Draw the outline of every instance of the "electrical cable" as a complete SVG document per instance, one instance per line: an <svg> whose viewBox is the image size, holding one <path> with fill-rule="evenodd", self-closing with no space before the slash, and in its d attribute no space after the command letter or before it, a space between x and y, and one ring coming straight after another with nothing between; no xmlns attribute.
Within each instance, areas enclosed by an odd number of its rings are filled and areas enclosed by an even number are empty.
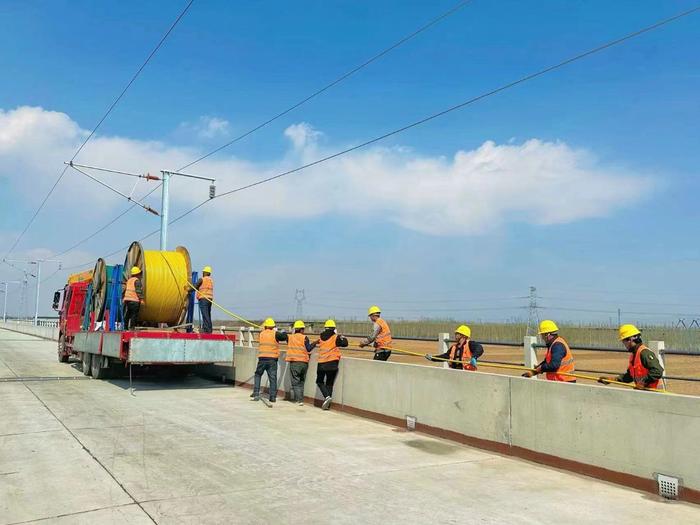
<svg viewBox="0 0 700 525"><path fill-rule="evenodd" d="M700 11L699 6L656 22L650 25L571 57L547 67L491 90L401 127L356 145L270 177L265 178L233 189L218 195L212 199L205 200L171 220L168 225L176 223L206 204L222 197L236 193L286 176L320 164L375 143L392 136L421 125L455 111L539 77L587 57L615 46ZM144 236L141 240L156 234L158 229Z"/></svg>
<svg viewBox="0 0 700 525"><path fill-rule="evenodd" d="M603 44L547 67L457 104L401 127L359 144L275 175L238 187L220 194L212 199L207 199L173 219L169 224L177 222L206 204L220 198L276 180L363 148L392 136L421 125L455 111L534 79L617 45L700 11L699 6L667 18Z"/></svg>
<svg viewBox="0 0 700 525"><path fill-rule="evenodd" d="M328 84L309 95L293 105L221 146L198 158L180 169L183 170L209 157L230 146L264 127L301 106L307 102L318 96L384 56L443 20L454 14L468 4L471 0L466 0L460 2L452 8L438 16L419 28L373 56L359 65L346 72Z"/></svg>
<svg viewBox="0 0 700 525"><path fill-rule="evenodd" d="M88 142L94 135L147 65L163 44L173 30L188 11L194 0L190 0L173 23L162 37L158 43L121 92L111 104L107 110L89 134L80 145L70 160L73 161L83 149ZM39 213L43 208L50 197L66 173L69 166L65 165L56 180L23 230L6 253L3 258L6 258L16 247L33 223Z"/></svg>
<svg viewBox="0 0 700 525"><path fill-rule="evenodd" d="M294 110L348 78L354 74L425 31L436 24L454 14L468 4L472 0L464 0L403 38L373 56L361 64L353 68L331 82L279 113L212 151L179 168L177 171L181 171L213 155L261 129L278 119ZM92 238L132 210L134 206L132 206L116 217L99 230L77 243L67 250L60 253L63 255ZM102 171L111 171L119 173L124 173L114 170L106 170ZM135 174L125 173L132 176Z"/></svg>

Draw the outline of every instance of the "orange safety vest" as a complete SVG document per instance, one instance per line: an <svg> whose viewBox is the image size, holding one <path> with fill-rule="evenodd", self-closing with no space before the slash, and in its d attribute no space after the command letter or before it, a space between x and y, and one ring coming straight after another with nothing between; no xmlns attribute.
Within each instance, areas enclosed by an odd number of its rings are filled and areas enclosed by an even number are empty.
<svg viewBox="0 0 700 525"><path fill-rule="evenodd" d="M341 359L341 354L340 350L336 345L337 334L335 334L325 341L321 340L319 347L319 354L318 363L324 363L333 361L337 361Z"/></svg>
<svg viewBox="0 0 700 525"><path fill-rule="evenodd" d="M391 332L389 326L385 320L379 317L375 322L380 326L380 331L375 340L374 345L375 349L379 350L391 347L392 341Z"/></svg>
<svg viewBox="0 0 700 525"><path fill-rule="evenodd" d="M202 282L196 294L197 301L203 297L210 300L213 300L213 279L209 276L202 276Z"/></svg>
<svg viewBox="0 0 700 525"><path fill-rule="evenodd" d="M258 358L278 358L280 354L279 344L276 339L276 332L271 329L264 329L259 335Z"/></svg>
<svg viewBox="0 0 700 525"><path fill-rule="evenodd" d="M288 339L286 357L285 361L290 362L309 362L309 354L306 349L305 343L306 335L302 333L289 334Z"/></svg>
<svg viewBox="0 0 700 525"><path fill-rule="evenodd" d="M130 277L127 281L123 301L126 302L139 302L141 301L138 296L136 292L135 284L138 278L136 277Z"/></svg>
<svg viewBox="0 0 700 525"><path fill-rule="evenodd" d="M568 344L563 338L557 337L547 349L545 358L545 362L550 363L552 358L551 353L551 348L557 343L561 343L565 346L566 353L561 362L560 366L556 372L546 372L546 379L553 381L574 382L577 378L569 376L562 375L562 373L572 374L575 370L574 363L574 359Z"/></svg>
<svg viewBox="0 0 700 525"><path fill-rule="evenodd" d="M645 386L642 381L648 374L648 369L641 363L641 354L642 350L648 350L648 347L642 344L630 357L628 370L636 385L643 386L647 388L659 388L660 380L655 380ZM660 389L664 389L662 385Z"/></svg>
<svg viewBox="0 0 700 525"><path fill-rule="evenodd" d="M469 341L467 341L464 346L460 356L457 355L458 346L455 342L450 348L449 359L452 361L461 361L461 365L457 363L451 362L449 364L450 368L454 368L468 370L476 370L476 367L472 366L470 363L472 356L469 346Z"/></svg>

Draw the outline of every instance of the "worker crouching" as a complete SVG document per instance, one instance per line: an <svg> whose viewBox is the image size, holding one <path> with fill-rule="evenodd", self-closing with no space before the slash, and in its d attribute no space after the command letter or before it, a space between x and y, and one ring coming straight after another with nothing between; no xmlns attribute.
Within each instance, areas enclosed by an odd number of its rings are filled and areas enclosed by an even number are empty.
<svg viewBox="0 0 700 525"><path fill-rule="evenodd" d="M391 354L391 350L392 338L390 329L388 324L385 320L381 318L381 309L377 306L371 306L368 311L368 315L373 324L373 333L365 339L359 344L360 348L373 345L375 350L373 360L387 361Z"/></svg>
<svg viewBox="0 0 700 525"><path fill-rule="evenodd" d="M254 377L254 387L251 395L252 401L259 401L261 381L263 373L267 373L269 381L269 401L272 403L276 402L277 388L277 374L278 362L280 351L279 343L289 340L286 332L278 332L275 328L275 321L271 318L267 318L263 324L263 330L259 333L258 350L258 361Z"/></svg>
<svg viewBox="0 0 700 525"><path fill-rule="evenodd" d="M341 357L340 348L348 347L348 339L337 333L335 320L330 319L325 322L323 331L315 344L319 347L319 355L318 360L316 382L324 398L322 405L322 410L328 410L331 404L333 391L333 386L337 375L339 371L339 364Z"/></svg>
<svg viewBox="0 0 700 525"><path fill-rule="evenodd" d="M294 333L288 336L287 347L286 360L289 364L291 379L291 401L303 406L305 380L307 373L310 353L315 347L317 343L310 343L308 338L305 334L305 324L300 320L296 320L293 326Z"/></svg>
<svg viewBox="0 0 700 525"><path fill-rule="evenodd" d="M630 353L629 363L628 368L625 373L616 377L600 377L598 381L604 384L607 384L612 381L617 381L625 383L635 383L635 388L640 389L657 389L664 390L662 379L664 370L655 354L643 343L641 336L641 332L635 325L627 324L619 327L619 339Z"/></svg>
<svg viewBox="0 0 700 525"><path fill-rule="evenodd" d="M545 373L547 380L575 383L577 379L571 375L575 370L575 362L568 343L562 337L558 335L558 327L552 320L543 320L539 326L539 333L545 343L547 348L544 360L533 370L522 374L524 378Z"/></svg>
<svg viewBox="0 0 700 525"><path fill-rule="evenodd" d="M144 301L144 295L141 277L142 273L140 267L133 266L130 271L130 277L126 281L123 299L124 315L123 313L124 325L125 330L133 330L136 326L138 320L140 308Z"/></svg>
<svg viewBox="0 0 700 525"><path fill-rule="evenodd" d="M470 339L471 333L471 328L465 325L461 325L455 331L455 343L451 345L448 351L442 354L435 356L426 353L425 358L431 361L447 361L450 368L454 369L477 371L477 359L482 356L484 351L482 345Z"/></svg>

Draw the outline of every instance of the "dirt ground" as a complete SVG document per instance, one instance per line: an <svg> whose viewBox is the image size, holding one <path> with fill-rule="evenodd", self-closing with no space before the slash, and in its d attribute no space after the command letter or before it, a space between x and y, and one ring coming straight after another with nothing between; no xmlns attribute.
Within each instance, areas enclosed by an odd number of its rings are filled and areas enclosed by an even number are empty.
<svg viewBox="0 0 700 525"><path fill-rule="evenodd" d="M628 363L628 354L607 352L574 351L577 372L587 375L598 376L604 374L592 372L584 372L584 370L592 370L617 374L624 372ZM665 356L665 362L667 375L700 378L700 357L694 356ZM516 364L521 364L523 357L522 347L509 347L485 345L481 361L498 361ZM437 353L437 342L430 342L401 340L395 342L394 347L420 353ZM700 382L694 382L667 380L668 391L675 393L700 396ZM390 360L394 362L400 362L416 364L427 366L442 366L442 363L432 363L421 357L393 353ZM510 375L521 375L520 371L488 367L486 362L482 362L479 366L480 371ZM372 358L373 352L352 349L342 352L350 357L367 358ZM355 347L360 339L351 338L350 345ZM538 349L538 357L543 358L544 354L543 349ZM586 380L578 380L584 383L593 383Z"/></svg>

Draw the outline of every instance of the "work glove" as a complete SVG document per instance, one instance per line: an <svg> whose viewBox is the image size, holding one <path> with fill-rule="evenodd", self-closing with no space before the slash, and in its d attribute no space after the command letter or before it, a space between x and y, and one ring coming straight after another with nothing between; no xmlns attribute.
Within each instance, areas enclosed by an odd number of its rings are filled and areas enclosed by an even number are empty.
<svg viewBox="0 0 700 525"><path fill-rule="evenodd" d="M476 368L477 364L477 362L476 358L472 357L470 360L470 365L475 368Z"/></svg>
<svg viewBox="0 0 700 525"><path fill-rule="evenodd" d="M358 346L361 348L363 348L368 345L362 342L360 342Z"/></svg>
<svg viewBox="0 0 700 525"><path fill-rule="evenodd" d="M425 354L425 356L424 356L427 360L432 361L432 355L430 354Z"/></svg>
<svg viewBox="0 0 700 525"><path fill-rule="evenodd" d="M534 375L536 375L531 371L526 371L526 372L522 374L522 377L530 378L531 377Z"/></svg>
<svg viewBox="0 0 700 525"><path fill-rule="evenodd" d="M602 376L600 378L599 376L598 382L605 385L608 385L612 379L613 378Z"/></svg>

